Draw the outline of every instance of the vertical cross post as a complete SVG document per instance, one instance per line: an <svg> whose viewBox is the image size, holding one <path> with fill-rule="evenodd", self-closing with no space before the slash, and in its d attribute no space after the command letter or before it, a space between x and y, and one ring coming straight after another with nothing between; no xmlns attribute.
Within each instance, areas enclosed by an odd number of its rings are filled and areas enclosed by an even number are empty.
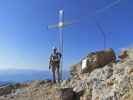
<svg viewBox="0 0 133 100"><path fill-rule="evenodd" d="M60 51L62 55L60 65L60 78L62 81L62 75L63 61L63 32L64 18L64 11L63 10L59 10L59 24L58 22L59 26L59 31L60 39L59 43L60 41Z"/></svg>

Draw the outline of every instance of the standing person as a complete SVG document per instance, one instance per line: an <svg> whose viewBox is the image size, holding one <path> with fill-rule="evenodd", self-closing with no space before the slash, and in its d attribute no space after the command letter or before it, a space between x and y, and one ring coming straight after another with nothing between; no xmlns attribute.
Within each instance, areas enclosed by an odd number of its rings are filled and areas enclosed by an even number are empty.
<svg viewBox="0 0 133 100"><path fill-rule="evenodd" d="M60 79L60 63L61 57L61 53L59 52L58 51L56 47L53 47L53 51L51 55L50 54L49 68L50 69L52 69L53 79L53 83L56 83L56 76L59 83Z"/></svg>

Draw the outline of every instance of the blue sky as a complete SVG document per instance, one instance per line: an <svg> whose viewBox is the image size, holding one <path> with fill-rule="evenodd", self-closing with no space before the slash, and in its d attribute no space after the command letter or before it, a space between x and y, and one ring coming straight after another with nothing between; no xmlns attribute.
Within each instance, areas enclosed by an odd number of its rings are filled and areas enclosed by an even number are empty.
<svg viewBox="0 0 133 100"><path fill-rule="evenodd" d="M132 13L133 5L132 7L133 1L131 0L73 0L0 0L0 69L22 69L20 68L29 69L43 69L48 70L48 59L51 52L52 45L58 46L58 29L49 30L45 27L50 24L54 24L58 22L58 10L63 9L64 11L66 21L72 21L76 20L80 22L70 26L69 26L64 29L64 69L68 69L70 65L76 63L83 57L91 51L95 50L99 50L103 49L103 38L99 30L96 25L94 20L95 18L98 20L106 34L107 40L107 47L113 47L117 53L121 49L119 48L127 47L133 44L133 34L132 30L133 22L133 11ZM92 17L93 14L96 17Z"/></svg>

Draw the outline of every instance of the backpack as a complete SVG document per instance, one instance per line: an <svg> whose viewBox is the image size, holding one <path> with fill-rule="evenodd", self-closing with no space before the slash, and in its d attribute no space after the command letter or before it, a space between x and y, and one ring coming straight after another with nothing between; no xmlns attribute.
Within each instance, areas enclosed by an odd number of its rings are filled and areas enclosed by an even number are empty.
<svg viewBox="0 0 133 100"><path fill-rule="evenodd" d="M58 51L57 53L53 53L50 58L51 58L51 61L56 62L60 62L61 56L61 55Z"/></svg>

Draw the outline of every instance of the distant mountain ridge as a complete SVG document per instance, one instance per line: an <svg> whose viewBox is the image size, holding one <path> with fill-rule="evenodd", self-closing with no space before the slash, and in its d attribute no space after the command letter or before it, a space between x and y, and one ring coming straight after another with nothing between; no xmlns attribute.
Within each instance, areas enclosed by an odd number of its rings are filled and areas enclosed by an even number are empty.
<svg viewBox="0 0 133 100"><path fill-rule="evenodd" d="M0 87L5 86L10 84L10 82L4 82L0 81Z"/></svg>

